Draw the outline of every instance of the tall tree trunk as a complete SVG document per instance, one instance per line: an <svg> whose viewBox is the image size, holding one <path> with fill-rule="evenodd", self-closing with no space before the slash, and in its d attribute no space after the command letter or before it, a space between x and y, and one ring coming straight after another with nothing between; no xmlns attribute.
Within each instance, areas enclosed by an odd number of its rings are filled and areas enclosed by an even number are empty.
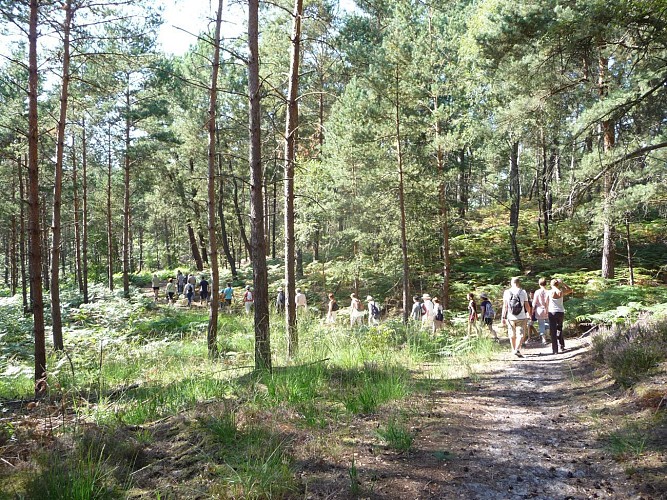
<svg viewBox="0 0 667 500"><path fill-rule="evenodd" d="M229 236L227 231L225 214L224 213L224 177L220 174L219 181L218 212L218 216L221 224L221 241L224 253L232 274L233 279L236 279L237 275L237 271L236 264L232 249L230 247ZM221 158L219 154L217 158ZM221 167L219 171L222 171Z"/></svg>
<svg viewBox="0 0 667 500"><path fill-rule="evenodd" d="M199 272L203 270L203 263L202 258L200 254L193 225L191 220L187 220L187 228L190 247L195 263L196 268Z"/></svg>
<svg viewBox="0 0 667 500"><path fill-rule="evenodd" d="M11 237L9 257L11 269L10 291L12 296L16 295L18 284L18 258L17 254L18 240L18 227L19 221L16 212L16 195L17 191L16 180L17 175L12 178L12 202L13 208L11 220ZM18 169L18 175L21 176L20 166L20 162L17 171ZM22 199L19 199L19 203L22 203Z"/></svg>
<svg viewBox="0 0 667 500"><path fill-rule="evenodd" d="M261 155L260 83L259 74L258 33L258 8L259 0L249 0L248 35L249 52L248 71L248 93L250 102L249 111L249 135L250 145L249 152L250 174L251 204L250 210L251 228L251 241L253 269L255 317L255 369L271 369L271 359L268 298L268 280L265 247L262 191L263 177Z"/></svg>
<svg viewBox="0 0 667 500"><path fill-rule="evenodd" d="M59 269L61 250L61 212L65 131L66 127L68 100L68 90L70 78L69 70L70 62L70 31L73 14L71 0L67 0L64 5L65 11L65 20L63 26L63 51L62 84L60 100L59 120L57 130L56 163L54 171L54 186L52 224L51 231L52 235L51 258L51 284L50 288L51 304L52 330L53 341L55 350L64 350L62 327L62 321L60 303Z"/></svg>
<svg viewBox="0 0 667 500"><path fill-rule="evenodd" d="M87 149L86 124L84 119L82 123L82 210L82 263L83 299L84 303L89 303L88 286L88 206L87 183Z"/></svg>
<svg viewBox="0 0 667 500"><path fill-rule="evenodd" d="M46 361L44 310L42 284L42 258L40 226L39 176L38 155L39 140L38 125L38 104L37 99L38 85L37 44L38 0L30 0L29 35L29 88L28 105L29 109L28 160L29 223L30 245L29 251L30 271L30 284L34 325L34 367L35 391L36 395L45 391Z"/></svg>
<svg viewBox="0 0 667 500"><path fill-rule="evenodd" d="M123 184L124 188L123 205L123 228L122 251L122 262L123 296L129 299L129 267L130 223L130 170L131 166L130 151L131 140L130 135L132 125L131 116L131 99L129 72L127 78L125 94L125 119L124 142L124 166L123 170L124 178Z"/></svg>
<svg viewBox="0 0 667 500"><path fill-rule="evenodd" d="M21 159L21 155L17 159L19 175L19 195L20 199L19 222L19 227L20 231L19 236L19 254L21 273L22 305L24 314L28 314L31 309L31 305L28 301L27 291L28 289L28 280L26 274L26 256L25 205L26 195L24 185L24 180L23 165L27 163L22 164Z"/></svg>
<svg viewBox="0 0 667 500"><path fill-rule="evenodd" d="M468 206L468 184L467 165L465 159L465 148L462 148L458 153L458 165L457 188L457 196L458 212L460 217L464 219Z"/></svg>
<svg viewBox="0 0 667 500"><path fill-rule="evenodd" d="M298 96L301 20L303 5L302 0L294 0L293 22L291 42L289 84L287 99L287 104L284 153L285 157L284 172L284 210L285 274L286 296L285 318L288 344L288 354L291 358L296 354L298 347L298 336L295 297L295 286L296 280L295 257L294 185L296 132L298 125Z"/></svg>
<svg viewBox="0 0 667 500"><path fill-rule="evenodd" d="M517 241L517 235L519 224L520 195L519 160L519 143L516 141L511 143L510 158L510 173L509 178L510 204L510 239L513 256L518 269L523 271L523 267Z"/></svg>
<svg viewBox="0 0 667 500"><path fill-rule="evenodd" d="M79 211L80 209L80 202L78 192L78 176L76 156L73 145L72 164L72 179L73 197L75 244L75 273L76 279L80 293L83 293L83 275L82 268L81 245L81 227Z"/></svg>
<svg viewBox="0 0 667 500"><path fill-rule="evenodd" d="M42 254L45 258L42 259L42 270L44 289L49 292L50 289L50 261L49 240L50 242L49 234L50 232L48 223L46 206L47 208L46 195L43 195L40 205L41 213L41 229L42 227L41 236Z"/></svg>
<svg viewBox="0 0 667 500"><path fill-rule="evenodd" d="M112 166L111 133L111 125L109 122L108 129L108 154L107 177L107 211L106 215L107 219L107 239L108 251L107 255L108 275L108 287L112 292L114 288L113 277L113 244L114 246L112 227L112 207L111 203L112 197Z"/></svg>
<svg viewBox="0 0 667 500"><path fill-rule="evenodd" d="M216 205L215 195L216 191L216 122L217 100L217 87L220 58L220 36L223 0L219 0L216 21L212 70L208 119L208 137L209 141L208 148L208 198L207 202L208 210L208 233L209 237L212 290L210 315L207 335L208 353L211 358L218 355L217 343L219 286L219 276L215 213Z"/></svg>
<svg viewBox="0 0 667 500"><path fill-rule="evenodd" d="M230 176L232 180L233 184L233 201L239 227L240 237L244 244L247 253L251 254L251 247L245 229L245 225L243 220L243 216L239 201L238 190L238 184L233 172L232 164L230 160L229 166ZM239 250L239 259L241 253Z"/></svg>
<svg viewBox="0 0 667 500"><path fill-rule="evenodd" d="M272 252L271 250L272 259L276 259L277 252L276 251L277 241L276 243L277 233L277 187L278 183L276 179L273 184L273 201L272 224L271 228L272 230L272 238L271 236L272 244Z"/></svg>
<svg viewBox="0 0 667 500"><path fill-rule="evenodd" d="M615 229L613 219L613 208L612 203L614 179L613 173L608 170L604 175L603 182L603 239L601 273L603 278L609 279L613 279L615 275ZM598 83L599 100L605 100L608 94L607 74L608 70L608 58L604 54L605 47L602 43L599 47L600 53L598 64L599 68ZM614 122L611 120L604 120L601 124L601 128L603 139L603 150L605 155L610 154L615 144Z"/></svg>
<svg viewBox="0 0 667 500"><path fill-rule="evenodd" d="M405 196L401 129L400 110L400 69L397 63L395 70L395 123L396 155L398 174L398 187L400 218L400 226L402 257L403 266L402 279L402 289L403 311L402 318L404 323L407 323L410 311L410 306L411 302L410 297L409 268L406 223Z"/></svg>

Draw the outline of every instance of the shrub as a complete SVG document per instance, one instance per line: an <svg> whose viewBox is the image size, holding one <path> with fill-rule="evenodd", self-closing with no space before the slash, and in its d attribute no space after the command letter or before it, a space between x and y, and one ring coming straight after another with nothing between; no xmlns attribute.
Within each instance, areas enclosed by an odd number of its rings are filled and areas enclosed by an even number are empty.
<svg viewBox="0 0 667 500"><path fill-rule="evenodd" d="M593 340L594 352L597 360L608 366L615 380L623 387L630 387L647 375L663 360L667 357L667 319L663 318L657 319L642 318L634 323L619 325L603 331L596 335Z"/></svg>

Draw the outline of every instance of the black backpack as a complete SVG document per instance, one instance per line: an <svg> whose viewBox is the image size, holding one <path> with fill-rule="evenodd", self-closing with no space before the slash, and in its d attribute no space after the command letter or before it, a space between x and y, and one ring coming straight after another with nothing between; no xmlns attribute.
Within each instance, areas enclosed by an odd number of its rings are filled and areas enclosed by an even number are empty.
<svg viewBox="0 0 667 500"><path fill-rule="evenodd" d="M439 321L443 321L444 319L443 311L442 308L438 307L436 312L435 319L435 320Z"/></svg>
<svg viewBox="0 0 667 500"><path fill-rule="evenodd" d="M524 305L521 301L521 288L516 294L512 293L510 294L509 305L510 312L515 316L520 315L524 310Z"/></svg>
<svg viewBox="0 0 667 500"><path fill-rule="evenodd" d="M334 311L338 311L339 309L338 303L335 301L334 301L331 307L331 310Z"/></svg>
<svg viewBox="0 0 667 500"><path fill-rule="evenodd" d="M372 317L377 319L380 315L380 311L376 304L372 303L371 306L371 313Z"/></svg>

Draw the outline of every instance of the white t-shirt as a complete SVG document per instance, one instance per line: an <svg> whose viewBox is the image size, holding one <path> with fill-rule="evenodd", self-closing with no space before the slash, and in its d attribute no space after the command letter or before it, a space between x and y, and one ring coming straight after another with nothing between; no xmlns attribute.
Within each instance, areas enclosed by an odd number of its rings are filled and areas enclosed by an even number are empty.
<svg viewBox="0 0 667 500"><path fill-rule="evenodd" d="M550 289L549 294L549 301L548 312L552 313L561 312L565 312L563 301L564 296L563 296L561 291L561 295L558 299L554 297L554 291Z"/></svg>
<svg viewBox="0 0 667 500"><path fill-rule="evenodd" d="M532 305L535 312L535 317L538 319L548 319L548 313L549 291L545 289L541 288L534 293L533 301Z"/></svg>
<svg viewBox="0 0 667 500"><path fill-rule="evenodd" d="M511 287L511 288L505 291L503 297L504 302L507 306L507 320L519 320L528 318L525 308L525 303L528 302L528 297L526 291L515 287ZM510 300L511 296L519 293L519 299L522 305L522 312L517 315L512 314L510 306Z"/></svg>
<svg viewBox="0 0 667 500"><path fill-rule="evenodd" d="M301 293L297 293L295 296L295 303L297 307L305 307L307 306L307 302L305 294Z"/></svg>

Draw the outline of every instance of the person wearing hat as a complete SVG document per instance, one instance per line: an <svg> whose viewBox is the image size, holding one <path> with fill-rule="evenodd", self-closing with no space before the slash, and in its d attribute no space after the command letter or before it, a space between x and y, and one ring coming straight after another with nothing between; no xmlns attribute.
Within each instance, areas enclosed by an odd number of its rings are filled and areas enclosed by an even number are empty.
<svg viewBox="0 0 667 500"><path fill-rule="evenodd" d="M350 309L350 326L353 326L358 323L361 324L364 313L361 301L354 292L350 296L351 300Z"/></svg>
<svg viewBox="0 0 667 500"><path fill-rule="evenodd" d="M481 319L487 327L489 331L493 336L495 341L500 341L497 333L492 326L494 317L495 317L495 312L489 299L487 293L481 293L479 297L483 300L480 305L481 313Z"/></svg>
<svg viewBox="0 0 667 500"><path fill-rule="evenodd" d="M246 315L250 314L250 312L254 304L254 297L252 293L250 285L246 285L244 294L243 295L243 301Z"/></svg>
<svg viewBox="0 0 667 500"><path fill-rule="evenodd" d="M431 297L427 292L422 295L423 302L422 307L422 328L430 329L433 321L434 311L434 305L432 301Z"/></svg>
<svg viewBox="0 0 667 500"><path fill-rule="evenodd" d="M366 299L367 303L368 313L368 326L375 326L379 324L380 310L372 296L368 295Z"/></svg>
<svg viewBox="0 0 667 500"><path fill-rule="evenodd" d="M285 312L286 297L284 292L283 287L278 287L277 291L276 300L276 311L281 314Z"/></svg>

